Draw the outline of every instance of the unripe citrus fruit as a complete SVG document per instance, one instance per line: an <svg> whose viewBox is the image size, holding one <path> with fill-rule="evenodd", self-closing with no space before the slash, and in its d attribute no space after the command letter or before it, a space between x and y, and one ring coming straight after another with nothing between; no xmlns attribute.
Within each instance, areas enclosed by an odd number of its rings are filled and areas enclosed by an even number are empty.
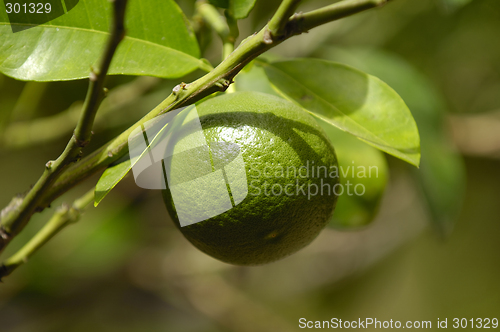
<svg viewBox="0 0 500 332"><path fill-rule="evenodd" d="M206 141L211 148L219 142L229 142L239 145L244 164L248 193L242 201L224 213L190 225L181 227L170 189L163 190L164 200L169 214L186 238L200 250L224 262L241 265L255 265L271 262L289 255L308 245L329 222L336 204L335 185L339 184L337 159L333 147L321 128L309 114L290 102L270 95L252 92L238 92L209 99L196 107ZM206 201L207 209L211 203Z"/></svg>

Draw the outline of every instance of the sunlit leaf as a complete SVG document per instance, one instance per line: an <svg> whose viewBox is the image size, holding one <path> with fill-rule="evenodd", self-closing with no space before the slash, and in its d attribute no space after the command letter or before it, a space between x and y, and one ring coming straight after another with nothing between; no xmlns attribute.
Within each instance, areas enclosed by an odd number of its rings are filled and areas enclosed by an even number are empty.
<svg viewBox="0 0 500 332"><path fill-rule="evenodd" d="M130 170L132 166L130 160L127 160L121 163L107 168L101 176L96 186L95 191L94 202L94 206L97 206L112 189L127 175Z"/></svg>
<svg viewBox="0 0 500 332"><path fill-rule="evenodd" d="M386 84L377 78L342 64L316 59L299 59L267 63L261 63L272 85L288 99L298 104L315 116L359 138L377 148L412 164L418 167L420 156L420 147L419 136L416 124L408 108L398 94Z"/></svg>
<svg viewBox="0 0 500 332"><path fill-rule="evenodd" d="M88 77L91 66L95 65L102 53L107 39L111 17L111 5L109 1L88 0L80 2L69 12L49 22L16 33L12 32L7 15L4 11L0 11L0 71L17 79L41 81L68 80ZM130 0L125 21L127 35L120 45L112 62L109 74L148 75L169 78L180 77L198 68L208 69L207 64L199 59L199 50L195 36L185 16L173 0L152 0L145 2L138 0Z"/></svg>
<svg viewBox="0 0 500 332"><path fill-rule="evenodd" d="M255 5L256 0L233 0L234 2L234 15L236 19L241 19L246 18Z"/></svg>

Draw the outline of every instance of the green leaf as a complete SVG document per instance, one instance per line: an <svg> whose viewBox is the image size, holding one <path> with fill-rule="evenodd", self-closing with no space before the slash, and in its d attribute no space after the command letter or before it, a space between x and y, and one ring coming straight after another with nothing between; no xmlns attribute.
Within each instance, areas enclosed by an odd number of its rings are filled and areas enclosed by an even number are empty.
<svg viewBox="0 0 500 332"><path fill-rule="evenodd" d="M0 10L0 71L11 77L23 80L46 81L79 79L88 77L91 66L96 64L102 53L108 37L109 26L111 19L111 5L109 1L95 0L81 1L69 12L49 22L16 33L12 33L7 14ZM108 74L147 75L168 78L180 77L198 68L208 69L206 63L199 59L199 48L193 32L185 16L173 0L150 0L146 2L138 0L129 0L125 25L128 33L118 48Z"/></svg>
<svg viewBox="0 0 500 332"><path fill-rule="evenodd" d="M398 94L386 84L377 78L342 64L316 59L297 59L262 64L271 83L275 89L288 99L298 104L315 116L357 137L375 147L418 167L420 158L420 147L419 136L416 124L408 108Z"/></svg>
<svg viewBox="0 0 500 332"><path fill-rule="evenodd" d="M251 91L260 92L277 96L281 97L272 87L262 67L254 65L254 62L252 62L244 68L234 79L234 86L236 91Z"/></svg>
<svg viewBox="0 0 500 332"><path fill-rule="evenodd" d="M237 19L242 19L247 17L253 8L255 4L256 0L233 0L234 2L234 17Z"/></svg>
<svg viewBox="0 0 500 332"><path fill-rule="evenodd" d="M95 191L94 202L94 206L97 206L112 189L126 176L132 167L131 160L126 161L121 163L107 168L101 176L96 186Z"/></svg>
<svg viewBox="0 0 500 332"><path fill-rule="evenodd" d="M446 112L446 104L442 97L427 78L421 74L409 63L395 55L378 50L364 49L354 49L346 50L334 48L325 48L320 55L333 60L344 62L381 78L397 91L411 108L421 134L422 155L421 166L419 170L413 173L420 187L424 198L427 203L433 223L442 235L450 232L458 215L461 206L464 199L466 178L464 162L462 158L451 145L444 131L444 119Z"/></svg>
<svg viewBox="0 0 500 332"><path fill-rule="evenodd" d="M243 19L247 17L253 8L255 4L256 0L233 0L233 5L234 17L237 19ZM211 4L217 7L227 9L230 7L230 0L208 0Z"/></svg>
<svg viewBox="0 0 500 332"><path fill-rule="evenodd" d="M388 176L388 167L383 153L367 144L323 121L318 120L335 148L339 164L339 173L343 191L339 196L335 212L328 226L338 229L354 229L369 224L377 215L381 200L386 187Z"/></svg>

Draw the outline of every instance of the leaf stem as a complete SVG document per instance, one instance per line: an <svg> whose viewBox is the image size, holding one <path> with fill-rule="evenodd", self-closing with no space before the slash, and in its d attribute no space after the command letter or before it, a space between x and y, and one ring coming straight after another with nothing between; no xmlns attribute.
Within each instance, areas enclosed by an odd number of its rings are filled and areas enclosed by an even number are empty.
<svg viewBox="0 0 500 332"><path fill-rule="evenodd" d="M72 206L64 204L58 209L56 211L51 218L37 233L30 241L25 244L22 248L0 265L0 280L14 271L18 267L23 264L39 249L54 236L67 226L78 221L87 207L93 202L94 196L94 188L93 188L74 202Z"/></svg>
<svg viewBox="0 0 500 332"><path fill-rule="evenodd" d="M89 143L92 133L92 128L97 110L105 95L105 91L103 87L105 78L115 52L125 33L124 24L125 11L127 0L114 0L113 4L114 14L114 20L111 29L111 33L104 53L98 68L91 71L89 79L89 86L80 117L73 134L62 154L56 160L47 162L45 169L42 175L23 199L21 203L14 207L10 205L2 211L0 225L0 253L14 236L21 231L34 213L42 209L39 204L42 198L46 192L53 184L68 165L78 160L81 156L83 148Z"/></svg>

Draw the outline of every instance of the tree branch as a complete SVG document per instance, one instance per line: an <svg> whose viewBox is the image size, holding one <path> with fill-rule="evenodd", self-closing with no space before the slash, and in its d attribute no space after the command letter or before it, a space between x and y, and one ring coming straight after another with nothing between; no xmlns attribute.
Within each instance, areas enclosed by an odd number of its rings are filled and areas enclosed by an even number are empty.
<svg viewBox="0 0 500 332"><path fill-rule="evenodd" d="M276 37L283 35L285 27L289 21L289 19L295 11L297 7L301 0L283 0L280 5L277 11L268 24L268 30L270 34Z"/></svg>
<svg viewBox="0 0 500 332"><path fill-rule="evenodd" d="M125 33L124 24L125 11L127 0L115 0L113 4L114 12L114 20L112 25L110 37L100 64L99 68L91 71L89 79L89 87L80 118L73 134L65 149L59 157L54 161L47 162L44 172L33 187L28 192L19 205L15 207L8 206L6 212L2 214L2 218L0 222L0 230L2 234L0 238L0 253L14 236L22 230L34 212L40 210L39 204L41 199L67 166L80 158L84 147L89 143L91 136L94 119L105 92L103 88L105 78L112 59L117 48Z"/></svg>
<svg viewBox="0 0 500 332"><path fill-rule="evenodd" d="M117 137L89 155L76 164L69 166L44 194L38 201L37 209L41 210L49 205L52 201L78 183L82 181L116 161L128 153L128 137L132 131L146 122L161 114L193 103L217 91L225 91L231 83L235 75L251 61L261 54L291 37L302 33L320 25L384 4L390 0L346 0L308 13L297 14L287 20L283 29L284 35L276 34L266 26L259 32L245 39L229 56L210 72L197 80L189 84L180 83L166 99L140 120ZM289 10L284 10L281 5L279 10L271 20L276 27L281 25L282 18L288 16ZM6 219L11 223L21 221L26 223L33 212L34 208L23 216L7 216ZM285 0L287 8L296 2ZM0 236L0 249L2 246L2 241Z"/></svg>
<svg viewBox="0 0 500 332"><path fill-rule="evenodd" d="M55 235L68 225L78 221L86 208L93 202L94 196L94 189L89 191L79 199L74 202L72 206L64 204L57 210L51 218L37 234L17 252L0 265L0 280L4 277L10 274L18 267L23 264L39 249Z"/></svg>

